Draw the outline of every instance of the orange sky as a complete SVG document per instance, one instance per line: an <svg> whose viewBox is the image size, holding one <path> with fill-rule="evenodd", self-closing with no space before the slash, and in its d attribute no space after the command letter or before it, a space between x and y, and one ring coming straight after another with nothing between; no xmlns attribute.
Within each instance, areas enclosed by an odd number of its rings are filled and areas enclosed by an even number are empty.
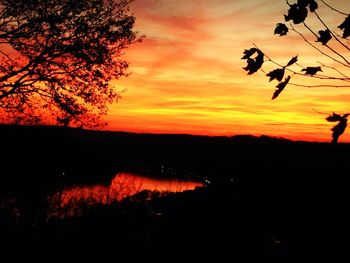
<svg viewBox="0 0 350 263"><path fill-rule="evenodd" d="M312 109L328 113L333 111L341 113L349 112L350 88L305 88L288 85L276 100L270 100L277 82L269 82L263 71L249 77L242 68L247 64L241 59L243 50L252 47L253 42L271 57L285 65L292 56L299 54L299 63L304 66L317 66L314 61L330 62L305 43L294 32L285 37L274 36L273 31L276 23L283 22L283 14L287 13L288 8L284 0L137 0L130 6L137 19L135 29L146 36L143 42L132 46L126 50L125 58L129 61L132 74L127 78L112 82L119 90L127 89L119 103L111 105L107 119L109 123L108 130L156 133L179 133L209 135L262 134L295 139L315 141L330 141L332 123L327 123L321 115ZM319 13L329 22L335 20L333 30L344 18L320 7ZM327 1L335 7L348 12L346 1ZM312 78L294 78L292 82L313 85ZM350 135L346 132L339 141L350 141ZM266 66L266 71L273 69Z"/></svg>

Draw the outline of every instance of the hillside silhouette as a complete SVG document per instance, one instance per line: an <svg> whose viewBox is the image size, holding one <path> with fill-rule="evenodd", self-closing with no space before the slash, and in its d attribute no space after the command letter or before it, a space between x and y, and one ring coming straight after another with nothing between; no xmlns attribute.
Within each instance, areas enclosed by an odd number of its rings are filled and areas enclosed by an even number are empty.
<svg viewBox="0 0 350 263"><path fill-rule="evenodd" d="M170 193L165 196L148 200L146 192L108 207L96 207L84 216L33 224L25 217L22 222L12 222L1 210L0 223L2 250L0 254L1 262L20 262L30 259L40 262L61 262L65 260L112 262L225 262L270 262L321 261L342 262L348 260L349 233L347 203L349 199L347 167L350 145L345 143L336 144L295 141L264 136L259 137L247 135L223 137L142 134L83 130L79 129L52 127L0 126L3 139L1 155L1 197L13 195L22 202L23 211L31 215L42 197L62 184L69 185L86 185L98 183L107 183L119 171L145 171L144 167L171 167L197 175L211 182L207 186L182 193ZM149 213L149 207L160 213Z"/></svg>
<svg viewBox="0 0 350 263"><path fill-rule="evenodd" d="M229 137L219 137L163 134L143 134L101 131L95 131L61 127L39 126L1 126L0 129L4 139L2 145L2 180L10 184L15 183L20 179L35 183L36 179L49 182L53 180L64 171L68 181L83 183L91 183L95 181L108 180L119 171L129 169L141 168L147 165L163 165L189 171L218 182L228 180L232 177L253 183L250 179L254 179L264 181L271 177L282 182L290 178L298 186L298 180L304 180L308 177L332 176L332 178L342 178L347 166L346 159L350 150L350 145L346 143L335 145L324 143L296 141L265 136L259 136L241 135Z"/></svg>

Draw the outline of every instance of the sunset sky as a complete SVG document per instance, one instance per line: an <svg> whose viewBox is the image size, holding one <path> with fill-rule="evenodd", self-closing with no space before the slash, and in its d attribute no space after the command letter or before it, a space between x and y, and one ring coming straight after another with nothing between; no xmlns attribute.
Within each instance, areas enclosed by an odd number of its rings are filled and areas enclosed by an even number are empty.
<svg viewBox="0 0 350 263"><path fill-rule="evenodd" d="M284 0L138 0L131 5L131 10L136 16L136 30L146 37L142 43L135 44L126 50L125 58L130 62L130 76L113 82L118 90L126 90L120 102L111 106L107 119L108 123L108 130L155 133L178 133L208 135L233 135L240 134L265 135L313 141L330 141L331 135L330 128L335 124L324 121L326 116L315 111L327 113L337 112L342 113L350 112L350 88L331 88L327 87L309 88L288 85L276 100L270 100L278 82L270 82L262 71L249 77L242 68L247 64L241 59L244 49L253 47L253 43L275 60L285 65L292 56L299 55L299 63L303 66L318 66L317 61L330 64L331 60L325 58L309 46L297 34L290 32L288 36L280 37L273 34L276 23L284 22L283 14L287 13L288 7ZM321 6L318 12L333 30L346 18ZM350 12L345 1L326 1L333 6L346 12ZM310 85L317 84L312 78L292 78L291 82ZM350 141L350 129L338 141ZM310 26L315 25L316 31L324 29L320 24L309 21ZM324 74L338 74L333 70L324 68ZM266 73L275 67L265 67ZM295 66L299 72L301 67Z"/></svg>

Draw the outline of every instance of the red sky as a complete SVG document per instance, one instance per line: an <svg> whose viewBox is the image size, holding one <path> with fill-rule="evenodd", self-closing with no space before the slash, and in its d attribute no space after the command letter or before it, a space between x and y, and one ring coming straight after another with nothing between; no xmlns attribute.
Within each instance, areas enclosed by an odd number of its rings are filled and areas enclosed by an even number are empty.
<svg viewBox="0 0 350 263"><path fill-rule="evenodd" d="M142 43L135 44L125 51L125 57L130 63L131 76L111 83L119 90L126 90L120 102L111 106L107 119L109 123L108 130L157 133L179 133L209 135L229 135L242 134L265 135L314 141L329 141L331 137L330 129L334 124L324 121L325 116L314 111L329 113L334 111L341 113L349 112L350 88L307 88L288 85L276 100L270 100L277 82L270 82L262 71L249 77L242 68L247 64L241 58L244 49L252 47L254 43L271 57L282 64L286 64L292 56L299 55L299 61L302 66L318 66L317 61L329 64L330 60L326 59L308 45L293 32L283 38L273 34L276 23L283 22L283 14L287 13L288 7L284 0L137 0L130 6L137 19L135 29L146 37ZM321 7L318 12L334 29L343 21L345 17ZM310 85L317 84L312 78L294 78L292 82ZM337 8L349 12L345 1L327 1ZM341 137L339 141L350 141L350 137L348 132ZM317 24L317 31L324 28ZM266 67L267 72L274 67ZM327 71L334 75L334 71Z"/></svg>

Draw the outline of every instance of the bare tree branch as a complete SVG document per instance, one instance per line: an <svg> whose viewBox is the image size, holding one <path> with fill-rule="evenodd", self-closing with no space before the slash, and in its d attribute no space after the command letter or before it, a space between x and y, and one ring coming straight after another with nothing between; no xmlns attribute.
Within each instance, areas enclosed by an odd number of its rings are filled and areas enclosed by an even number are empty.
<svg viewBox="0 0 350 263"><path fill-rule="evenodd" d="M289 85L298 86L298 87L313 88L327 87L328 88L332 87L333 88L349 88L350 86L350 85L337 85L329 84L321 85L323 84L317 85L313 85L299 84L290 82Z"/></svg>
<svg viewBox="0 0 350 263"><path fill-rule="evenodd" d="M320 0L322 3L332 10L336 12L345 16L346 16L350 15L346 13L336 9L327 3L323 0Z"/></svg>
<svg viewBox="0 0 350 263"><path fill-rule="evenodd" d="M323 45L326 47L335 54L341 58L349 65L350 65L349 61L342 55L337 51L335 50L327 44ZM303 24L317 39L318 37L318 36L304 21ZM296 32L300 35L302 35L303 39L306 40L306 39L301 33L296 31L294 27L293 26L293 30ZM319 51L321 50L317 48L313 45L307 40L308 43L312 46ZM330 55L329 57L331 57Z"/></svg>
<svg viewBox="0 0 350 263"><path fill-rule="evenodd" d="M346 67L350 67L350 66L345 58L344 58L347 63L347 64L335 58L324 52L316 46L309 41L304 35L297 30L295 28L291 23L290 25L292 30L302 37L304 41L316 50L323 55L340 64ZM311 32L313 32L312 29Z"/></svg>
<svg viewBox="0 0 350 263"><path fill-rule="evenodd" d="M320 17L316 11L314 13L318 19L323 25L325 28L329 30L329 31L336 41L349 51L350 51L350 48L341 41L336 34L334 34L332 30L329 29L329 28Z"/></svg>
<svg viewBox="0 0 350 263"><path fill-rule="evenodd" d="M345 78L346 79L340 79L343 80L350 80L349 76L346 75L339 70L337 68L326 65L325 64L318 61L316 62L318 63L323 67L331 69L335 71Z"/></svg>
<svg viewBox="0 0 350 263"><path fill-rule="evenodd" d="M85 125L89 125L88 117L92 116L91 123L100 116L106 113L108 104L119 100L120 96L116 90L110 84L110 79L118 79L129 74L127 70L129 64L121 58L123 50L128 46L141 40L133 29L135 18L129 11L129 5L133 0L82 0L75 4L69 0L10 1L0 0L0 43L5 44L12 50L8 52L0 49L0 108L5 107L22 111L24 107L39 107L41 100L37 101L38 105L34 106L31 102L31 98L37 98L38 94L43 95L46 104L50 104L51 113L62 119L72 118L78 126L81 118L87 116ZM21 108L17 105L21 101ZM14 52L16 57L12 56Z"/></svg>

